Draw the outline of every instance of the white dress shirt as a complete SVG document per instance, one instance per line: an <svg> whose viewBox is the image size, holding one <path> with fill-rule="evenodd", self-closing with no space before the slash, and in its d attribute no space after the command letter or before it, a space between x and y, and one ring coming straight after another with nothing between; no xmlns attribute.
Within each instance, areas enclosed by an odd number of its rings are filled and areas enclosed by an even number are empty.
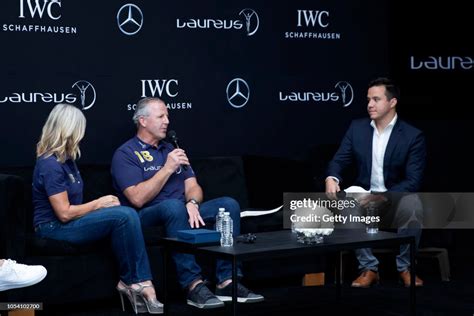
<svg viewBox="0 0 474 316"><path fill-rule="evenodd" d="M384 165L384 157L387 145L394 126L397 120L397 113L392 121L387 125L383 131L379 133L374 121L372 119L371 124L374 130L372 144L372 165L371 169L370 190L372 192L386 192L387 190L385 186L384 179L383 169Z"/></svg>

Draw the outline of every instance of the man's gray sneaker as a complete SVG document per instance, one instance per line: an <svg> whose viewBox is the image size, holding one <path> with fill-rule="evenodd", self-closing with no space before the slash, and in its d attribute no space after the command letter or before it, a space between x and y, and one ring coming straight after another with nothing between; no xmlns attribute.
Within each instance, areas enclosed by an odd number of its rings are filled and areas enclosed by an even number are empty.
<svg viewBox="0 0 474 316"><path fill-rule="evenodd" d="M237 283L237 302L242 303L254 303L263 301L264 297L260 294L256 294L252 292L240 283ZM232 283L230 283L222 289L216 288L216 295L221 301L225 302L232 301Z"/></svg>
<svg viewBox="0 0 474 316"><path fill-rule="evenodd" d="M187 299L187 304L197 307L197 308L208 309L223 307L224 303L220 300L208 289L204 282L203 282L196 285L194 289L188 292Z"/></svg>

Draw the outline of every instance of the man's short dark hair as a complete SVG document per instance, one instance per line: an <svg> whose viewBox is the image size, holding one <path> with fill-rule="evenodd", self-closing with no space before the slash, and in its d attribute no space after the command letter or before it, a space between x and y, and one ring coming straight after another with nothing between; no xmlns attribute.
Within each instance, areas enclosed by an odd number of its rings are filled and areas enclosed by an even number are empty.
<svg viewBox="0 0 474 316"><path fill-rule="evenodd" d="M400 98L400 90L399 88L394 81L388 78L384 77L380 77L378 78L373 80L369 83L368 88L374 87L377 86L383 86L387 89L385 94L389 101L390 100L395 97L399 102Z"/></svg>

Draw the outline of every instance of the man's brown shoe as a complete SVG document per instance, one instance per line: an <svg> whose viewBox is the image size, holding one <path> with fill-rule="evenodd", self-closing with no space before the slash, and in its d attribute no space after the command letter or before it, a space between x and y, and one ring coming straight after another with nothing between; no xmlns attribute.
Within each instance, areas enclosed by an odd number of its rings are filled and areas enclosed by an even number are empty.
<svg viewBox="0 0 474 316"><path fill-rule="evenodd" d="M351 286L353 287L362 288L367 288L371 286L373 284L377 284L379 281L379 277L378 272L375 272L371 270L366 270L361 273L361 274L357 279L353 281Z"/></svg>
<svg viewBox="0 0 474 316"><path fill-rule="evenodd" d="M405 270L407 271L400 272L400 276L405 287L410 287L411 281L411 275L409 270ZM415 285L416 287L420 287L423 286L423 281L415 275Z"/></svg>

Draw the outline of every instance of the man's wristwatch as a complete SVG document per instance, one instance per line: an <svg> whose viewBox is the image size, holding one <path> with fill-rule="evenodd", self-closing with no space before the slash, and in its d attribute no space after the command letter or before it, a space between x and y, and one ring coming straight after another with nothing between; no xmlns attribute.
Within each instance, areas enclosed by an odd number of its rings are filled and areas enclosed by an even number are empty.
<svg viewBox="0 0 474 316"><path fill-rule="evenodd" d="M195 205L196 205L197 208L199 208L199 203L196 199L192 198L190 199L185 203L188 204L186 203L191 203Z"/></svg>

